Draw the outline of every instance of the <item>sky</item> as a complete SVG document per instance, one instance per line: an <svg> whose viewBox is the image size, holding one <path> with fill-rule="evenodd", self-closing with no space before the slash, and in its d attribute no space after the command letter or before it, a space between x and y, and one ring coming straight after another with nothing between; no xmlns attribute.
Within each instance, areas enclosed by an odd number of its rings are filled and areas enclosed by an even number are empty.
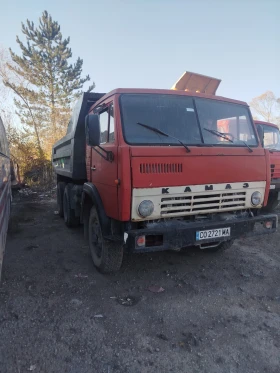
<svg viewBox="0 0 280 373"><path fill-rule="evenodd" d="M29 19L36 24L43 11L47 10L60 25L62 33L65 38L69 36L74 59L80 56L84 61L83 73L90 75L96 85L95 92L107 92L116 88L170 88L185 70L218 78L223 80L216 94L249 102L252 98L270 90L280 97L280 24L279 20L280 8L280 0L129 0L81 0L77 1L61 0L7 0L0 14L0 45L19 53L16 41L17 34L23 42L25 37L21 32L21 23Z"/></svg>

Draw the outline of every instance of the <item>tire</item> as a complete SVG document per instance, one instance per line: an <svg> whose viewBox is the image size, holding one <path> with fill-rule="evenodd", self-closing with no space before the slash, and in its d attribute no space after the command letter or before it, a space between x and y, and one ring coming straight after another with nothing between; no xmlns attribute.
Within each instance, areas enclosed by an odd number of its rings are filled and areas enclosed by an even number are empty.
<svg viewBox="0 0 280 373"><path fill-rule="evenodd" d="M75 216L75 212L71 207L70 199L71 197L71 188L69 184L68 183L65 187L63 197L63 209L64 221L67 227L74 227L79 225L79 217L77 217Z"/></svg>
<svg viewBox="0 0 280 373"><path fill-rule="evenodd" d="M96 209L94 205L91 209L89 219L89 246L92 259L95 266L101 273L109 273L118 271L121 267L123 259L123 244L116 242L109 241L104 239L102 232L98 215L98 214Z"/></svg>
<svg viewBox="0 0 280 373"><path fill-rule="evenodd" d="M268 201L266 206L264 206L262 210L265 212L271 213L269 212L274 212L275 210L278 206L280 201L278 199L278 193L270 193L269 196Z"/></svg>
<svg viewBox="0 0 280 373"><path fill-rule="evenodd" d="M83 210L83 229L84 239L87 245L88 245L89 241L89 218L92 205L92 203L84 201Z"/></svg>
<svg viewBox="0 0 280 373"><path fill-rule="evenodd" d="M203 249L201 250L207 253L211 253L222 252L228 249L233 245L234 241L235 240L229 240L221 243L217 246L216 247Z"/></svg>
<svg viewBox="0 0 280 373"><path fill-rule="evenodd" d="M66 184L65 182L58 182L57 185L57 204L58 212L59 216L63 218L64 215L63 206L64 192Z"/></svg>

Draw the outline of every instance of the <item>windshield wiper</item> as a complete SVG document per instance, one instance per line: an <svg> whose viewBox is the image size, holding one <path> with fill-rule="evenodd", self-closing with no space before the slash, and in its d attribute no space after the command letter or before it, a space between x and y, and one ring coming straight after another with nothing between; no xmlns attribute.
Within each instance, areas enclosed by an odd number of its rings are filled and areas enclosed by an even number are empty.
<svg viewBox="0 0 280 373"><path fill-rule="evenodd" d="M187 151L189 154L190 150L189 147L180 140L179 139L168 134L158 129L148 125L139 122L135 123L150 130L167 137L172 138L180 143Z"/></svg>
<svg viewBox="0 0 280 373"><path fill-rule="evenodd" d="M219 137L223 138L232 143L234 143L234 141L230 140L228 137L228 136L221 132L215 130L211 130L206 128L203 129ZM241 140L240 140L236 138L232 135L231 136L238 141L240 141L248 148L250 152L254 152L253 151L250 147L245 141Z"/></svg>
<svg viewBox="0 0 280 373"><path fill-rule="evenodd" d="M232 143L234 142L231 140L225 135L224 134L217 131L205 128L203 129L219 137L223 138Z"/></svg>

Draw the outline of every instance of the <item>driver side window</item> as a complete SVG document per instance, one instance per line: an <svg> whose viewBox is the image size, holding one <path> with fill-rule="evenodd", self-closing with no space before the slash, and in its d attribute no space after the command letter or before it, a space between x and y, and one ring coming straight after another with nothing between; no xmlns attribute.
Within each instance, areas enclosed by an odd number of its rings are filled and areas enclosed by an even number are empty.
<svg viewBox="0 0 280 373"><path fill-rule="evenodd" d="M108 112L108 108L104 111L103 111L99 114L100 126L100 144L104 144L108 142L108 129L109 121Z"/></svg>

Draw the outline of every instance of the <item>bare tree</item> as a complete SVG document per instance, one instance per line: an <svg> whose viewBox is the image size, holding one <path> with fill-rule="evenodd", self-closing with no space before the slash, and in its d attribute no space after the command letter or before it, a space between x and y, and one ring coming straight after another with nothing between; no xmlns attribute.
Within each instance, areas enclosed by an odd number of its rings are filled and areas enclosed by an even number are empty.
<svg viewBox="0 0 280 373"><path fill-rule="evenodd" d="M253 99L250 104L251 108L253 109L253 113L255 113L263 119L264 121L277 123L279 120L279 114L280 116L279 107L279 101L273 92L269 91L266 91L266 92L254 98Z"/></svg>

